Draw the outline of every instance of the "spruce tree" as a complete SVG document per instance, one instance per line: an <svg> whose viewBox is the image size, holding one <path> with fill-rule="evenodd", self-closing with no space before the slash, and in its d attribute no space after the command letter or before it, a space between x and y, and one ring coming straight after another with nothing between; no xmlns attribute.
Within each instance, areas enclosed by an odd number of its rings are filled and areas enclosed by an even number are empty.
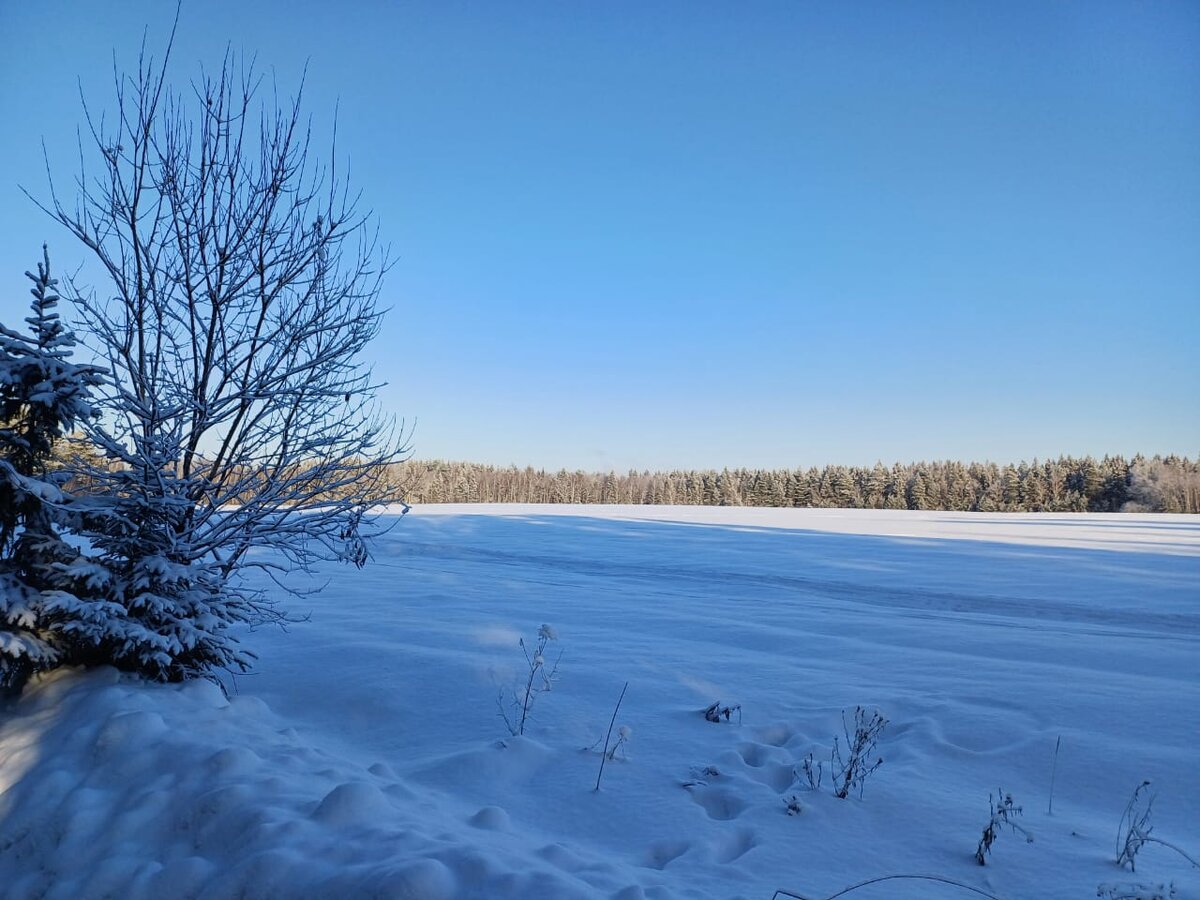
<svg viewBox="0 0 1200 900"><path fill-rule="evenodd" d="M89 393L101 382L99 368L69 362L75 339L58 318L57 280L51 277L48 252L45 247L37 273L25 273L34 283L28 335L0 326L0 688L17 689L31 674L71 658L71 647L87 639L71 611L81 604L68 590L87 574L79 569L80 553L60 537L56 523L62 519L69 504L62 490L67 474L50 470L51 456L56 444L78 424L94 415Z"/></svg>
<svg viewBox="0 0 1200 900"><path fill-rule="evenodd" d="M96 430L108 453L122 462L106 478L105 494L79 516L80 529L98 553L90 562L99 595L96 602L108 612L106 618L91 629L92 662L101 662L160 681L179 681L193 677L212 677L217 670L247 671L254 657L227 631L232 623L254 622L258 592L248 591L230 577L230 572L188 540L187 520L193 509L188 497L195 481L177 476L182 450L176 441L141 442L129 449Z"/></svg>

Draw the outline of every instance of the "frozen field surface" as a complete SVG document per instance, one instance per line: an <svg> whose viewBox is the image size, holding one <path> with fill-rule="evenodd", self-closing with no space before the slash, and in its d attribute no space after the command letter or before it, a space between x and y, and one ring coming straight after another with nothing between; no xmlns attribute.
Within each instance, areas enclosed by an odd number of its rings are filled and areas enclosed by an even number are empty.
<svg viewBox="0 0 1200 900"><path fill-rule="evenodd" d="M331 567L325 592L289 606L307 619L288 630L246 633L261 662L227 700L214 685L146 686L111 671L55 673L0 710L0 896L7 898L337 897L456 898L770 898L778 888L814 900L874 876L923 873L942 876L1003 898L1094 898L1102 885L1147 899L1174 884L1177 900L1200 900L1200 870L1162 844L1146 843L1132 873L1114 863L1118 824L1134 786L1152 781L1154 835L1200 858L1200 518L1179 516L1019 515L656 507L427 506L415 509L375 546L375 561L362 571ZM843 713L859 704L886 716L879 769L847 800L832 796L829 755ZM553 691L538 695L524 737L508 734L496 698L527 672L518 639L531 643L543 622L555 628L547 662L561 658ZM973 858L996 789L1011 793L1034 842L1003 829L983 868ZM847 894L850 900L963 899L980 895L934 882L889 881ZM632 733L594 791L604 734L624 682L630 683L616 723ZM796 771L810 751L826 770L820 790L803 790ZM715 701L742 709L727 722L707 722L701 711ZM1047 813L1056 742L1061 737L1051 814Z"/></svg>

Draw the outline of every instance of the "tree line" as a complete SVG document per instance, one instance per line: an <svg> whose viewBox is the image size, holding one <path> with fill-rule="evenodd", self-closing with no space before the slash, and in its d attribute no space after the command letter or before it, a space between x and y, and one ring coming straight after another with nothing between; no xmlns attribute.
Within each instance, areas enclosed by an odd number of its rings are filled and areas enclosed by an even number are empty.
<svg viewBox="0 0 1200 900"><path fill-rule="evenodd" d="M1051 460L1006 464L946 461L869 466L828 465L821 468L630 471L624 474L495 466L464 462L409 460L392 466L391 476L408 503L554 503L655 504L894 509L995 512L1143 512L1200 513L1200 461L1174 455L1139 456L1063 457Z"/></svg>

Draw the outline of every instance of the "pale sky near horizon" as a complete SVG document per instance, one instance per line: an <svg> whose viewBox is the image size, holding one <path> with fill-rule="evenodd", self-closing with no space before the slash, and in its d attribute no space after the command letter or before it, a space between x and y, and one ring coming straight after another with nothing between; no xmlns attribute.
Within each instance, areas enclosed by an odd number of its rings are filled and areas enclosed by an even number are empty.
<svg viewBox="0 0 1200 900"><path fill-rule="evenodd" d="M338 141L396 259L381 300L393 310L372 354L389 409L416 422L415 456L588 469L790 466L943 458L1008 461L1065 454L1200 453L1200 3L423 3L186 1L170 71L177 85L218 63L226 45L249 54L290 94L307 62L305 106L323 130L338 105ZM112 108L111 62L132 69L145 28L152 49L165 42L175 5L141 0L97 4L0 2L0 322L17 325L29 300L23 272L35 264L45 240L60 271L79 266L85 253L18 190L46 197L42 140L61 183L73 177L80 86L94 109Z"/></svg>

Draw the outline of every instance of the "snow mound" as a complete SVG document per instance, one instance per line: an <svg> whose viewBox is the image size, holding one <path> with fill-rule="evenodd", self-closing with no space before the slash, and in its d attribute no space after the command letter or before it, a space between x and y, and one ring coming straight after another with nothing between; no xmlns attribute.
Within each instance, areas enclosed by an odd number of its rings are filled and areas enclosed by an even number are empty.
<svg viewBox="0 0 1200 900"><path fill-rule="evenodd" d="M508 814L492 805L469 816L446 811L445 802L402 783L386 763L363 767L306 744L256 697L227 702L212 685L152 686L103 670L93 672L57 672L37 681L0 719L0 876L4 898L196 898L369 896L431 900L439 898L519 896L590 897L612 895L632 885L614 866L578 855L548 860L511 838ZM516 758L538 753L527 743L517 747Z"/></svg>

